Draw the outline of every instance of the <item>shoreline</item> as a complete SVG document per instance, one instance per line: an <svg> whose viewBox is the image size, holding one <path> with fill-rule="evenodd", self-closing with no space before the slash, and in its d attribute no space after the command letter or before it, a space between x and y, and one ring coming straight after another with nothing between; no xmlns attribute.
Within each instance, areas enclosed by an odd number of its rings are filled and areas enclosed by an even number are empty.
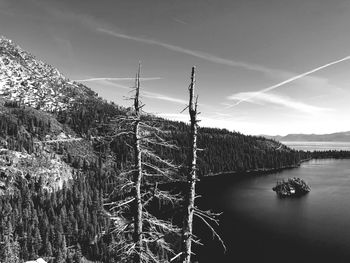
<svg viewBox="0 0 350 263"><path fill-rule="evenodd" d="M293 169L298 168L300 167L302 163L307 162L312 160L329 159L350 159L350 157L341 158L337 157L331 157L323 158L317 157L319 158L317 158L313 157L301 160L298 164L280 167L278 168L261 168L243 171L230 171L214 173L207 174L199 178L199 181L204 181L219 178L235 178L237 179L242 178L246 176L262 176L267 175L272 173L281 172L285 170ZM187 181L185 180L175 180L177 181L168 182L160 184L158 185L161 186L185 183Z"/></svg>
<svg viewBox="0 0 350 263"><path fill-rule="evenodd" d="M230 171L215 173L208 174L201 177L200 179L207 178L217 177L219 176L238 175L248 175L263 174L267 174L267 173L283 171L284 170L297 168L299 167L301 163L296 165L285 166L277 168L261 168L243 171Z"/></svg>
<svg viewBox="0 0 350 263"><path fill-rule="evenodd" d="M311 160L315 158L307 158L309 159L304 159L299 162L298 164L285 166L280 167L276 168L261 168L243 171L229 171L217 173L211 173L203 176L199 179L216 177L220 176L237 175L254 175L258 174L259 175L263 175L275 172L280 172L284 170L292 169L300 167L301 164L303 163Z"/></svg>
<svg viewBox="0 0 350 263"><path fill-rule="evenodd" d="M223 176L227 177L229 175L237 176L250 175L263 175L276 172L279 172L290 169L299 168L302 163L313 160L330 159L336 159L334 160L341 159L350 159L350 156L342 157L337 156L327 157L329 156L323 157L318 156L316 157L312 157L305 159L301 160L298 164L286 166L284 166L277 168L261 168L243 171L230 171L214 173L207 174L201 177L200 179L217 177ZM337 152L339 151L334 151Z"/></svg>

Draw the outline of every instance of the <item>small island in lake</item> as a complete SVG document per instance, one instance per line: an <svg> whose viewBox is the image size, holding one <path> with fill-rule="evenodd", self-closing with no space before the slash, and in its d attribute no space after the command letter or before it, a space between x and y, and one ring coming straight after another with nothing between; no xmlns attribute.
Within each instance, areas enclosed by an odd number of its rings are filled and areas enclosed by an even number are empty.
<svg viewBox="0 0 350 263"><path fill-rule="evenodd" d="M299 178L294 177L292 178L288 178L288 180L277 181L277 182L276 186L271 189L276 192L279 197L288 197L301 196L306 194L311 191L311 189L309 185L303 180Z"/></svg>

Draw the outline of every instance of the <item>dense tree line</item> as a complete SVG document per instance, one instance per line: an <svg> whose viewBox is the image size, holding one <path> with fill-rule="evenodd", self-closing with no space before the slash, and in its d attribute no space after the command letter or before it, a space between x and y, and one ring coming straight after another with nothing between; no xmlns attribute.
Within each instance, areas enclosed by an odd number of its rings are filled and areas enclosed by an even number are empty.
<svg viewBox="0 0 350 263"><path fill-rule="evenodd" d="M90 172L76 173L74 181L68 185L64 184L62 189L51 193L42 190L40 179L18 177L16 181L18 190L14 195L0 196L0 262L10 262L9 257L16 257L26 260L35 259L39 257L50 259L54 262L81 262L83 255L91 259L103 262L116 262L110 252L108 237L101 238L103 231L108 231L109 219L104 214L102 204L102 181L98 171L88 171Z"/></svg>
<svg viewBox="0 0 350 263"><path fill-rule="evenodd" d="M325 151L319 151L309 152L307 153L311 158L318 159L332 158L341 159L345 159L350 158L350 151L344 150L337 151L335 150L329 150Z"/></svg>
<svg viewBox="0 0 350 263"><path fill-rule="evenodd" d="M59 123L51 115L34 109L29 107L23 107L16 103L7 102L2 106L0 102L0 146L1 146L10 150L19 151L25 151L31 154L35 151L34 143L35 139L40 141L44 140L46 135L51 135L54 133L58 133L62 130Z"/></svg>
<svg viewBox="0 0 350 263"><path fill-rule="evenodd" d="M199 155L199 176L203 176L208 174L232 171L242 171L258 169L273 169L296 165L307 156L302 152L292 150L277 142L260 137L243 135L237 132L232 132L223 129L207 128L199 128L198 139L199 148L203 150ZM119 107L103 101L92 100L74 108L74 112L65 112L64 115L60 115L59 120L63 123L69 124L77 132L83 136L105 136L112 133L110 126L106 125L114 116L130 114L130 109ZM171 121L144 115L144 120L153 120L161 130L165 131L165 139L172 141L180 147L180 150L173 150L164 148L160 150L161 155L178 163L183 163L186 159L188 136L188 125L182 122ZM125 143L125 137L120 137L113 140L109 149L115 153L117 160L117 164L122 165L128 163L131 159L130 153L128 147ZM101 144L95 144L99 146L98 151L104 153L107 149L101 148Z"/></svg>

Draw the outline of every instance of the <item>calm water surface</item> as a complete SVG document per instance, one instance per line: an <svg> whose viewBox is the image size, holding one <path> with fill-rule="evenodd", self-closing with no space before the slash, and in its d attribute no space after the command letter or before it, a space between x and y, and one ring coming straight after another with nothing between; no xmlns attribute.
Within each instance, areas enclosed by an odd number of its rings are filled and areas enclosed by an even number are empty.
<svg viewBox="0 0 350 263"><path fill-rule="evenodd" d="M234 179L228 177L214 178L203 181L199 189L203 196L199 204L203 209L213 207L218 211L224 211L219 229L226 243L228 249L225 255L218 243L211 240L211 236L204 234L203 225L197 220L195 231L205 240L206 246L197 249L199 262L258 262L324 262L350 262L350 160L340 160L328 159L326 160L313 160L305 163L299 168L288 170L278 173L241 179ZM271 189L275 184L277 180L294 176L302 178L310 184L312 190L309 194L301 198L289 199L279 199Z"/></svg>

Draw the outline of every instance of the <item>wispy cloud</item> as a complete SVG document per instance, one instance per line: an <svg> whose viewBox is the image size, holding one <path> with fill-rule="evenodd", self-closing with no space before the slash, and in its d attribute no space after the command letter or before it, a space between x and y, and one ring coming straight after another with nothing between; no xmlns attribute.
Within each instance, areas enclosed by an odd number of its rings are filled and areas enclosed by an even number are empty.
<svg viewBox="0 0 350 263"><path fill-rule="evenodd" d="M259 65L232 60L220 57L209 53L203 52L197 50L193 50L170 44L163 42L157 40L139 37L129 35L115 32L107 29L101 28L97 28L97 31L119 38L130 40L151 45L159 46L169 50L185 54L208 61L218 64L234 67L238 67L243 68L249 70L255 71L270 75L281 75L285 76L286 75L290 76L290 73L281 70L273 69Z"/></svg>
<svg viewBox="0 0 350 263"><path fill-rule="evenodd" d="M126 81L133 80L136 78L126 77L101 77L97 78L93 78L81 79L74 80L72 81L81 82L86 82L103 81ZM163 78L157 77L143 77L145 78L140 78L140 80L145 81L160 80Z"/></svg>
<svg viewBox="0 0 350 263"><path fill-rule="evenodd" d="M272 104L282 106L291 109L299 111L305 113L313 114L331 110L333 109L319 107L310 105L299 101L293 100L292 98L269 93L257 92L241 92L228 97L229 100L238 101L245 101L251 103L264 105L268 103L268 104Z"/></svg>
<svg viewBox="0 0 350 263"><path fill-rule="evenodd" d="M182 105L187 103L187 101L182 99L176 98L166 95L160 94L162 93L151 92L144 89L142 89L141 92L141 97L143 97L151 99L161 100L174 103L180 104ZM118 88L131 90L131 87L117 83L104 79L102 81L103 84L113 86Z"/></svg>
<svg viewBox="0 0 350 263"><path fill-rule="evenodd" d="M196 50L192 50L153 39L146 38L128 35L100 27L96 29L98 31L117 38L125 39L138 42L162 47L169 50L185 54L208 61L218 64L233 67L238 67L246 70L258 72L264 74L270 78L277 79L288 79L284 81L265 89L260 91L263 93L273 89L277 88L286 84L293 81L298 81L298 84L307 87L313 86L328 85L328 79L316 76L309 76L310 74L329 66L340 62L348 59L348 57L328 64L318 68L296 76L296 74L292 72L287 71L268 67L252 63L248 63L224 58L208 53ZM245 100L237 101L234 105L230 105L230 107L236 106Z"/></svg>
<svg viewBox="0 0 350 263"><path fill-rule="evenodd" d="M260 98L264 97L262 94L278 88L282 86L302 78L328 67L346 61L350 59L350 56L346 56L346 57L336 60L321 66L308 71L290 78L277 84L273 85L269 87L256 92L251 92L250 95L240 99L233 105L230 106L232 107L236 106L245 101L247 102L251 101L254 97L256 97L260 96Z"/></svg>
<svg viewBox="0 0 350 263"><path fill-rule="evenodd" d="M175 98L165 95L157 93L145 91L142 94L142 96L147 98L160 100L167 101L180 104L187 104L188 102L186 100Z"/></svg>
<svg viewBox="0 0 350 263"><path fill-rule="evenodd" d="M180 121L185 122L189 122L189 118L188 114L174 113L159 113L155 114L157 115L164 118L172 120Z"/></svg>
<svg viewBox="0 0 350 263"><path fill-rule="evenodd" d="M185 25L189 24L188 23L180 19L176 18L172 18L172 20L178 23Z"/></svg>
<svg viewBox="0 0 350 263"><path fill-rule="evenodd" d="M123 89L131 90L131 86L127 86L122 84L117 83L107 80L101 80L100 82L105 85L107 85Z"/></svg>

